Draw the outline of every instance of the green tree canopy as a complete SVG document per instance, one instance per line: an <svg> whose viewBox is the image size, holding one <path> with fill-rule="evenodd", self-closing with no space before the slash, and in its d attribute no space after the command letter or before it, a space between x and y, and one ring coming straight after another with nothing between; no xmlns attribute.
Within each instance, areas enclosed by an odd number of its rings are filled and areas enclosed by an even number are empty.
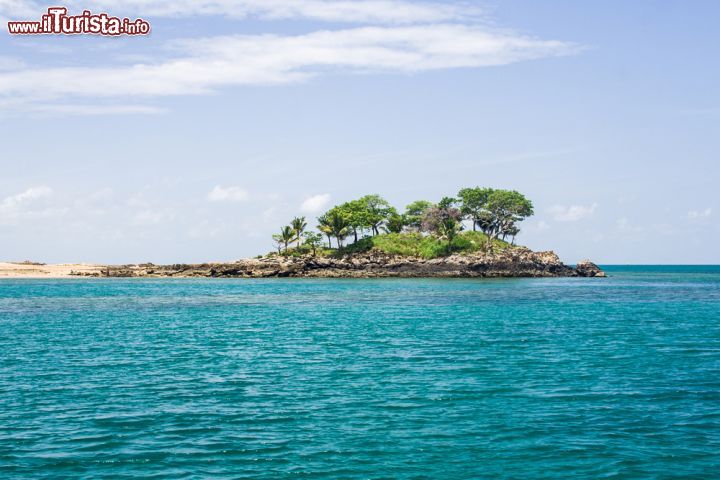
<svg viewBox="0 0 720 480"><path fill-rule="evenodd" d="M290 226L286 226L281 229L279 236L284 246L285 251L287 251L289 243L293 241L295 237L295 233L294 229Z"/></svg>
<svg viewBox="0 0 720 480"><path fill-rule="evenodd" d="M318 230L327 236L328 242L328 247L332 249L332 244L331 240L333 232L332 233L332 228L329 216L329 212L325 214L318 217Z"/></svg>
<svg viewBox="0 0 720 480"><path fill-rule="evenodd" d="M488 239L488 248L492 250L492 240L499 238L499 235L508 234L516 228L515 224L534 214L533 203L523 195L516 191L512 190L493 190L488 197L484 215L486 215L485 221L488 225L487 231Z"/></svg>
<svg viewBox="0 0 720 480"><path fill-rule="evenodd" d="M389 203L379 195L374 194L362 197L360 200L364 205L367 225L374 236L380 233L380 228L389 218L393 212L397 213Z"/></svg>
<svg viewBox="0 0 720 480"><path fill-rule="evenodd" d="M301 238L303 233L307 227L307 222L305 221L305 217L295 217L291 222L291 226L295 233L295 238L297 242L297 246L299 249Z"/></svg>
<svg viewBox="0 0 720 480"><path fill-rule="evenodd" d="M316 256L317 249L321 247L323 238L321 234L314 232L305 232L303 235L303 243L311 248L313 257Z"/></svg>
<svg viewBox="0 0 720 480"><path fill-rule="evenodd" d="M284 244L283 238L281 234L273 234L272 237L278 251L278 254L280 254L282 250L282 248Z"/></svg>
<svg viewBox="0 0 720 480"><path fill-rule="evenodd" d="M460 190L458 194L460 202L460 210L464 217L470 220L473 226L474 232L479 225L483 231L485 209L490 195L494 190L490 188L484 188L476 187L474 188L465 188Z"/></svg>
<svg viewBox="0 0 720 480"><path fill-rule="evenodd" d="M364 201L360 199L347 202L337 207L347 219L348 227L352 230L354 237L354 241L358 242L358 233L370 228L369 214Z"/></svg>
<svg viewBox="0 0 720 480"><path fill-rule="evenodd" d="M369 195L337 205L318 218L317 230L327 237L329 248L333 248L333 237L337 242L337 248L341 248L345 238L352 234L356 243L360 234L369 231L374 236L382 232L398 234L409 229L415 231L418 238L422 238L421 232L427 232L440 239L447 239L451 244L463 227L463 220L471 220L474 230L479 227L487 236L487 249L491 251L494 241L502 236L503 241L509 236L514 240L519 231L518 223L533 214L533 205L528 199L517 191L475 187L461 189L456 197L445 197L436 204L423 200L414 201L407 206L404 213L400 213L379 195ZM299 249L302 241L316 251L322 235L307 231L306 217L295 217L289 226L284 227L279 234L273 235L279 250L282 245L287 252L290 242L296 241Z"/></svg>
<svg viewBox="0 0 720 480"><path fill-rule="evenodd" d="M383 229L388 233L401 233L407 225L407 221L405 216L401 215L394 211L390 215Z"/></svg>
<svg viewBox="0 0 720 480"><path fill-rule="evenodd" d="M422 220L426 212L433 207L432 202L425 200L418 200L407 205L404 216L407 224L407 226L419 231L421 227Z"/></svg>
<svg viewBox="0 0 720 480"><path fill-rule="evenodd" d="M339 248L343 247L343 241L348 235L351 229L347 215L340 207L336 207L328 211L326 220L331 235L335 237Z"/></svg>

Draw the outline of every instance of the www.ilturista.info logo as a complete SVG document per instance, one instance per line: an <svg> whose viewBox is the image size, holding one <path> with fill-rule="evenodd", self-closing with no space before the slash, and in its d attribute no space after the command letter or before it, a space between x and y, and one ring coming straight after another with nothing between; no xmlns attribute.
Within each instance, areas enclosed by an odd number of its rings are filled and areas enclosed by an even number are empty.
<svg viewBox="0 0 720 480"><path fill-rule="evenodd" d="M43 15L39 21L8 21L8 33L15 35L67 35L88 34L113 36L128 35L148 35L150 31L150 24L142 19L131 20L127 18L120 18L111 16L106 13L94 14L85 9L81 15L69 16L67 7L52 7L47 9L47 14Z"/></svg>

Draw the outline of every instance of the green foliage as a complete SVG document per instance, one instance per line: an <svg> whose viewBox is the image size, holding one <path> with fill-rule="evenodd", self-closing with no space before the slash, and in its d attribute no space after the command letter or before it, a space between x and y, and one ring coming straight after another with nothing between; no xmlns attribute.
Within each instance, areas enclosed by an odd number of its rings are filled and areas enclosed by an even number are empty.
<svg viewBox="0 0 720 480"><path fill-rule="evenodd" d="M437 206L442 209L446 209L453 208L457 202L457 199L456 199L452 197L443 197Z"/></svg>
<svg viewBox="0 0 720 480"><path fill-rule="evenodd" d="M327 236L328 242L328 248L332 248L332 244L331 240L332 234L332 228L328 213L318 217L318 230L323 234Z"/></svg>
<svg viewBox="0 0 720 480"><path fill-rule="evenodd" d="M509 246L504 240L510 236L513 243L520 230L517 224L534 213L532 203L519 192L476 187L460 189L456 198L446 197L436 204L423 200L414 201L406 207L405 212L401 214L379 195L368 195L334 207L318 218L317 230L321 233L307 232L305 217L297 217L292 220L291 225L283 227L279 234L273 235L279 254L283 249L286 255L301 255L310 253L324 255L333 251L333 237L340 253L360 252L372 249L398 254L432 258L458 252L489 251L503 249ZM463 219L473 223L473 232L463 232ZM353 245L343 246L345 238L352 235ZM296 247L290 252L289 242L297 242ZM327 249L323 248L323 235L327 236ZM372 233L372 239L361 238L368 232ZM380 235L381 231L388 234Z"/></svg>
<svg viewBox="0 0 720 480"><path fill-rule="evenodd" d="M303 235L303 246L306 246L310 248L313 256L317 256L317 250L321 248L323 241L323 237L321 234L313 232L305 232Z"/></svg>
<svg viewBox="0 0 720 480"><path fill-rule="evenodd" d="M464 252L473 252L480 251L484 252L488 251L488 236L482 232L474 231L467 231L459 234L453 241L453 247L455 251ZM508 243L499 239L492 239L493 251L501 251L513 247Z"/></svg>
<svg viewBox="0 0 720 480"><path fill-rule="evenodd" d="M534 214L532 202L517 191L486 188L464 188L457 194L461 201L461 213L473 222L473 231L478 227L488 235L487 248L492 250L494 246L493 240L510 236L514 239L521 229L517 228L517 223Z"/></svg>
<svg viewBox="0 0 720 480"><path fill-rule="evenodd" d="M342 248L343 244L343 240L347 237L350 231L350 226L348 217L346 211L339 207L335 207L328 212L326 220L330 234L336 238L337 242L338 248Z"/></svg>
<svg viewBox="0 0 720 480"><path fill-rule="evenodd" d="M278 251L278 253L280 253L284 245L284 243L282 235L278 234L274 234L273 233L272 238Z"/></svg>
<svg viewBox="0 0 720 480"><path fill-rule="evenodd" d="M427 258L436 258L438 243L436 239L417 233L409 233L407 234L390 234L378 236L373 239L374 248L385 253L407 256L413 256Z"/></svg>
<svg viewBox="0 0 720 480"><path fill-rule="evenodd" d="M492 239L497 239L500 235L515 234L519 231L516 226L517 223L532 215L534 211L532 202L523 195L516 191L502 190L493 190L488 197L485 209L490 218L489 227L486 231L489 237L488 244L488 248L492 249Z"/></svg>
<svg viewBox="0 0 720 480"><path fill-rule="evenodd" d="M421 229L421 225L422 219L427 211L434 205L430 202L425 200L418 200L407 205L404 215L407 226L418 231Z"/></svg>
<svg viewBox="0 0 720 480"><path fill-rule="evenodd" d="M362 200L352 200L354 201L347 202L336 207L347 219L348 226L352 231L356 242L358 239L358 233L363 231L365 229L369 228L369 219L367 210L365 204Z"/></svg>
<svg viewBox="0 0 720 480"><path fill-rule="evenodd" d="M389 203L379 195L374 194L362 197L360 201L363 205L365 211L364 216L367 225L374 235L380 234L380 228L388 219L393 213L397 213L393 207L391 207Z"/></svg>
<svg viewBox="0 0 720 480"><path fill-rule="evenodd" d="M291 226L286 226L281 229L280 233L272 236L272 237L276 244L279 252L282 246L284 249L287 253L289 243L295 239L295 232Z"/></svg>
<svg viewBox="0 0 720 480"><path fill-rule="evenodd" d="M445 197L436 205L430 208L426 211L422 219L421 230L429 233L440 239L445 239L450 245L460 230L462 230L462 216L459 210L453 206L456 202L455 198Z"/></svg>
<svg viewBox="0 0 720 480"><path fill-rule="evenodd" d="M389 217L385 226L383 227L386 233L401 233L407 225L407 221L404 215L401 215L394 211Z"/></svg>
<svg viewBox="0 0 720 480"><path fill-rule="evenodd" d="M472 252L480 250L480 247L474 243L470 238L461 235L457 235L450 243L450 250L458 252Z"/></svg>
<svg viewBox="0 0 720 480"><path fill-rule="evenodd" d="M345 237L352 233L356 243L359 239L359 235L368 230L374 235L379 234L381 228L387 228L387 223L393 218L394 224L390 228L395 228L397 224L397 211L384 199L378 195L368 195L359 199L350 201L334 207L318 219L325 226L325 230L330 231L330 235L337 237L337 234L332 231L332 219L342 217Z"/></svg>
<svg viewBox="0 0 720 480"><path fill-rule="evenodd" d="M307 222L305 221L305 217L295 217L291 222L290 226L291 226L295 234L295 239L297 243L297 247L299 248L302 235L305 230L307 226Z"/></svg>
<svg viewBox="0 0 720 480"><path fill-rule="evenodd" d="M460 233L450 242L440 240L434 237L415 232L409 233L390 233L362 239L337 251L335 255L358 254L372 250L395 255L420 257L426 259L438 258L456 253L463 254L486 251L487 236L481 232L474 232L470 231ZM495 251L512 247L508 243L498 240L494 240Z"/></svg>
<svg viewBox="0 0 720 480"><path fill-rule="evenodd" d="M465 188L460 190L458 194L460 205L461 214L473 223L473 230L476 230L476 226L481 223L484 215L484 209L489 196L493 189L476 187L477 188Z"/></svg>

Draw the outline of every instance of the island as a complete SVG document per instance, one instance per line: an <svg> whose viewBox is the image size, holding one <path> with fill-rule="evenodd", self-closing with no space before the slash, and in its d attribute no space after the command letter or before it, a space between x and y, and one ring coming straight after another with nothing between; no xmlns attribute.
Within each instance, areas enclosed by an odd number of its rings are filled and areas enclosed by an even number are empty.
<svg viewBox="0 0 720 480"><path fill-rule="evenodd" d="M476 187L461 189L455 197L445 197L435 203L421 199L411 203L401 213L380 195L367 195L331 208L317 218L317 231L310 231L305 217L296 217L272 237L276 251L253 258L221 263L157 265L150 263L127 265L47 265L30 262L0 265L0 277L160 277L259 278L287 277L308 278L427 278L552 277L605 277L605 273L588 259L573 266L565 265L553 251L537 252L515 244L521 222L534 213L533 203L518 191Z"/></svg>

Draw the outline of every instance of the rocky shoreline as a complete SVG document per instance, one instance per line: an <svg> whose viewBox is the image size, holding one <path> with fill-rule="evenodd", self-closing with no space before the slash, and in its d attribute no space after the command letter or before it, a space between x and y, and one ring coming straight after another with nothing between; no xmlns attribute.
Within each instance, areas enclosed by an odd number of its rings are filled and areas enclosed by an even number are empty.
<svg viewBox="0 0 720 480"><path fill-rule="evenodd" d="M576 267L565 266L554 252L534 252L526 248L518 247L494 254L455 255L431 260L387 254L373 251L338 257L286 257L274 255L255 259L245 259L232 263L185 264L165 265L144 264L115 266L105 266L94 272L71 272L71 276L100 277L189 278L395 278L488 278L511 277L604 277L605 273L591 261L580 262Z"/></svg>

